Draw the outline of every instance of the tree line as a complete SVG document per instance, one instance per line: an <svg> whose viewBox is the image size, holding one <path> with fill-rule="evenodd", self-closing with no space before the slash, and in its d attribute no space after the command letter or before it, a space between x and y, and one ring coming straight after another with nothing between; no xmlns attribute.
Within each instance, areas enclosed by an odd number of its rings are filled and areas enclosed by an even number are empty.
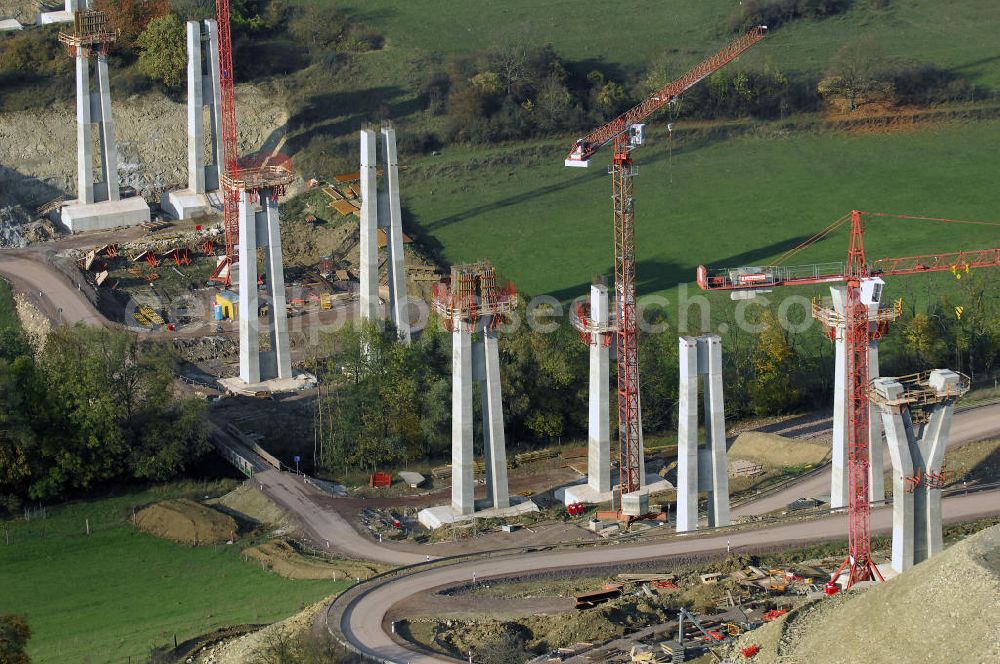
<svg viewBox="0 0 1000 664"><path fill-rule="evenodd" d="M448 459L451 442L451 338L433 318L412 346L399 345L391 328L380 329L373 324L348 326L328 340L334 353L315 367L327 389L318 406L317 435L321 443L320 470L334 475L353 470L371 471L407 461ZM726 415L728 420L832 407L834 349L815 324L803 333L786 330L774 307L753 307L748 317L755 331L742 330L731 308L710 324L727 323L722 335ZM552 333L536 331L527 325L498 334L506 437L509 451L525 451L562 440L586 439L588 353L577 332L563 320ZM1000 356L1000 298L984 274L965 274L956 291L932 300L924 307L909 306L881 344L881 375L904 375L937 367L964 371L975 379L995 374ZM675 431L678 396L678 329L666 311L649 309L645 318L662 333L640 332L639 355L644 432L649 436ZM473 398L477 441L481 425L480 399ZM614 404L614 360L609 396ZM612 413L613 436L618 425ZM690 328L681 334L700 334Z"/></svg>
<svg viewBox="0 0 1000 664"><path fill-rule="evenodd" d="M165 480L175 476L210 448L203 420L203 401L178 396L174 391L175 367L169 352L160 345L143 343L130 333L80 325L54 328L40 348L32 348L18 329L0 329L0 511L15 512L22 500L61 500L117 482Z"/></svg>

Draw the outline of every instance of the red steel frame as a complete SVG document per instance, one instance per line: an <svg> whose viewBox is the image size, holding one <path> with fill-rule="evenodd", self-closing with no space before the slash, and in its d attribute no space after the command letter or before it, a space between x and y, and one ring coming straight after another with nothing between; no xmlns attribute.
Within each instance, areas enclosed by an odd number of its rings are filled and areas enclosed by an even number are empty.
<svg viewBox="0 0 1000 664"><path fill-rule="evenodd" d="M581 139L577 141L567 158L571 160L582 161L587 160L605 145L628 133L631 126L642 122L665 105L673 101L680 95L721 68L735 59L752 46L764 39L767 30L767 26L757 26L744 35L698 65L683 76L660 89L645 100L620 116ZM615 151L618 155L617 143Z"/></svg>
<svg viewBox="0 0 1000 664"><path fill-rule="evenodd" d="M639 380L635 292L635 242L633 184L633 165L630 155L629 134L625 131L614 138L614 155L611 169L613 184L615 263L615 281L617 316L617 356L619 435L620 441L620 484L622 495L640 490L642 480L641 417L639 405Z"/></svg>
<svg viewBox="0 0 1000 664"><path fill-rule="evenodd" d="M868 307L861 299L861 281L869 277L863 241L863 223L859 212L853 210L847 269L847 301L845 307L845 332L848 386L848 420L847 424L848 462L849 555L834 576L835 580L846 566L849 573L847 587L858 582L882 578L872 558L870 536L869 469L869 360L870 326Z"/></svg>
<svg viewBox="0 0 1000 664"><path fill-rule="evenodd" d="M239 221L238 217L239 189L233 185L238 167L237 132L235 114L235 99L229 0L217 0L216 4L219 47L219 62L221 97L220 102L220 119L223 155L220 162L224 168L224 172L220 173L220 186L223 190L224 210L225 258L220 262L212 276L212 280L228 286L231 282L231 266L238 262Z"/></svg>

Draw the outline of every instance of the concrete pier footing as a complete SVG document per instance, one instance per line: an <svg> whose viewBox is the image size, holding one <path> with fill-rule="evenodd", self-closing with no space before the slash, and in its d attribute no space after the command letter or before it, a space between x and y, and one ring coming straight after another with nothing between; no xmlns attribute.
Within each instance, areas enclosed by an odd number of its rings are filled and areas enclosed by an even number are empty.
<svg viewBox="0 0 1000 664"><path fill-rule="evenodd" d="M219 205L220 169L222 153L219 108L221 86L218 77L218 32L215 20L209 19L202 22L194 21L187 22L187 86L188 188L164 193L161 197L161 208L173 218L186 219L209 213L213 206L213 198ZM207 108L208 114L209 147L211 152L211 161L205 151L206 133L205 112ZM211 197L210 192L217 192Z"/></svg>
<svg viewBox="0 0 1000 664"><path fill-rule="evenodd" d="M893 506L892 567L896 572L902 572L940 552L943 548L941 512L941 488L943 472L944 452L947 445L956 398L953 394L961 376L949 370L936 370L930 373L930 385L940 396L938 401L922 406L924 424L916 424L904 397L905 387L896 378L879 378L874 383L874 389L879 398L880 419L883 423L893 469Z"/></svg>
<svg viewBox="0 0 1000 664"><path fill-rule="evenodd" d="M240 226L239 247L240 260L238 264L240 355L240 379L246 384L254 384L273 379L292 379L291 361L287 325L286 303L277 198L268 188L258 192L259 205L247 191L241 191L239 207L239 222ZM260 348L260 302L258 282L257 248L264 248L265 280L265 296L268 300L269 350L262 352Z"/></svg>
<svg viewBox="0 0 1000 664"><path fill-rule="evenodd" d="M110 84L107 55L102 53L91 54L87 49L78 49L75 55L77 122L77 200L67 204L61 211L61 221L68 230L75 232L135 225L150 220L149 209L142 198L135 197L120 206L120 184L117 152L111 107ZM95 174L93 149L95 145L93 133L95 124L98 133L97 147L100 166ZM94 62L96 87L91 87L91 66Z"/></svg>
<svg viewBox="0 0 1000 664"><path fill-rule="evenodd" d="M723 389L722 382L722 360L721 337L710 334L697 337L680 337L679 343L680 380L678 432L678 468L676 528L678 532L696 531L698 524L698 493L705 490L708 494L708 526L729 526L730 518ZM705 440L708 447L699 450L698 409L699 379L704 375Z"/></svg>

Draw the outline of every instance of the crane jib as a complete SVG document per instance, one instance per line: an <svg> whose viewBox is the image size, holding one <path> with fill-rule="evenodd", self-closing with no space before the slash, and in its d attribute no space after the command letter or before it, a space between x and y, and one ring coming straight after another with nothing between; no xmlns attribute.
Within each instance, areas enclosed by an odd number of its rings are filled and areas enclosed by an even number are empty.
<svg viewBox="0 0 1000 664"><path fill-rule="evenodd" d="M573 166L584 165L599 149L621 137L631 126L642 122L664 106L738 57L749 48L763 39L767 29L767 26L757 26L741 37L699 64L681 77L661 88L632 108L575 143L566 158L566 165Z"/></svg>

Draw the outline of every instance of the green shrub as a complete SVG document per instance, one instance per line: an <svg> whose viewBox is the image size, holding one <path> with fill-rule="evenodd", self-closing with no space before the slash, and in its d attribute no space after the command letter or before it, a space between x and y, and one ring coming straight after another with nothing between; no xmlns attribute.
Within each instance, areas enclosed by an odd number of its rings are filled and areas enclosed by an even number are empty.
<svg viewBox="0 0 1000 664"><path fill-rule="evenodd" d="M161 83L168 88L178 88L184 83L187 60L186 37L185 27L176 14L169 13L152 20L137 41L139 51L138 66L141 72L153 80Z"/></svg>

